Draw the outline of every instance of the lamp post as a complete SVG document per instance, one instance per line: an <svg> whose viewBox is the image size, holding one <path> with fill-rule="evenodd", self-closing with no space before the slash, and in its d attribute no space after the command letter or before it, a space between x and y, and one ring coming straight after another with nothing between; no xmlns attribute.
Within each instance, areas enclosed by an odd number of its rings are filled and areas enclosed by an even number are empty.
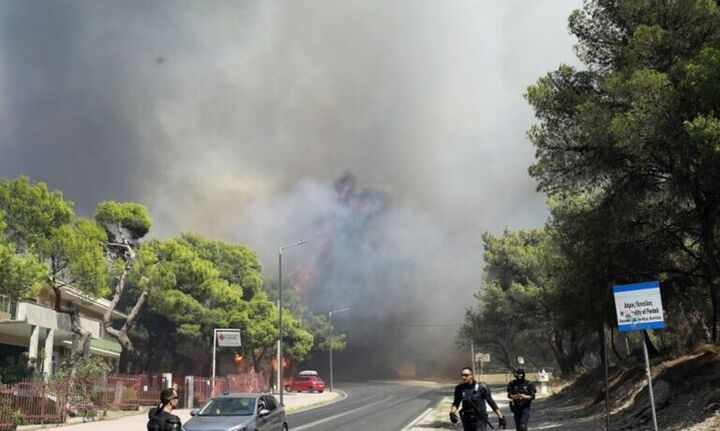
<svg viewBox="0 0 720 431"><path fill-rule="evenodd" d="M282 349L283 335L283 323L282 312L283 308L282 297L282 254L284 249L300 246L306 243L306 240L302 240L292 244L281 247L279 247L278 262L279 262L278 269L279 273L278 284L279 293L278 294L278 301L279 319L278 323L279 333L277 359L277 370L278 372L277 379L279 391L279 400L282 405L283 401L283 383L282 379L283 367L282 363L283 357Z"/></svg>
<svg viewBox="0 0 720 431"><path fill-rule="evenodd" d="M339 310L329 311L329 322L331 326L331 332L329 350L329 354L330 376L330 392L334 392L333 381L333 355L332 357L333 350L332 339L332 335L334 331L332 325L332 318L333 314L336 314L341 312L350 310L350 308L344 308Z"/></svg>

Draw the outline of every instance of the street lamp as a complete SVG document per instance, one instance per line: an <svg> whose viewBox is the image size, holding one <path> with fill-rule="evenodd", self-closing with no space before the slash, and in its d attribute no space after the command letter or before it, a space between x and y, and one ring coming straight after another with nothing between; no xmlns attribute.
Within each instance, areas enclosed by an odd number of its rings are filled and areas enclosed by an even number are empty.
<svg viewBox="0 0 720 431"><path fill-rule="evenodd" d="M333 353L332 335L334 331L332 325L332 318L333 314L336 314L341 312L350 310L350 308L344 308L339 310L329 311L329 322L331 326L331 331L329 347L329 354L330 376L330 392L334 392L333 383L333 360L332 351Z"/></svg>
<svg viewBox="0 0 720 431"><path fill-rule="evenodd" d="M282 254L284 249L300 246L306 243L306 240L302 240L293 244L281 247L279 247L279 263L278 267L279 273L278 284L279 294L278 298L279 320L278 324L279 330L278 348L277 357L277 370L278 372L277 379L279 390L279 400L282 405L283 401L283 383L282 379L283 367L282 362L283 356L282 352L283 330L283 325L282 312L283 308L282 297Z"/></svg>

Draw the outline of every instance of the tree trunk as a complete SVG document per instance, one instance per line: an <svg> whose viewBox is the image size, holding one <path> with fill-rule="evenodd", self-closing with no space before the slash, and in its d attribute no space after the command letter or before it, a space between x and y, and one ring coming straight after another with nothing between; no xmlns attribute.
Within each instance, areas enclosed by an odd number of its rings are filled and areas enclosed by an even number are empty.
<svg viewBox="0 0 720 431"><path fill-rule="evenodd" d="M563 376L570 376L574 374L577 366L580 364L584 355L584 350L580 349L579 344L579 339L575 330L565 331L557 330L553 335L549 341L549 345ZM566 348L566 337L569 344Z"/></svg>
<svg viewBox="0 0 720 431"><path fill-rule="evenodd" d="M260 369L256 353L255 353L254 349L250 349L250 354L252 358L253 364L253 369L255 372L259 372Z"/></svg>
<svg viewBox="0 0 720 431"><path fill-rule="evenodd" d="M548 342L550 346L551 350L560 369L563 376L567 376L571 374L573 370L569 369L568 365L564 351L563 342L563 336L556 333L550 338Z"/></svg>
<svg viewBox="0 0 720 431"><path fill-rule="evenodd" d="M150 287L146 287L141 294L128 316L121 329L116 329L112 327L112 322L108 316L111 316L111 309L106 313L106 317L103 322L106 332L118 340L118 342L122 345L123 350L127 350L131 355L134 351L134 347L128 335L128 333L133 326L140 311L146 302L149 292Z"/></svg>
<svg viewBox="0 0 720 431"><path fill-rule="evenodd" d="M74 376L75 365L83 359L87 357L88 345L92 335L90 331L84 331L81 325L79 313L74 305L72 303L69 308L63 311L64 312L69 315L71 323L71 330L77 337L72 346L71 355L72 373Z"/></svg>
<svg viewBox="0 0 720 431"><path fill-rule="evenodd" d="M609 363L607 363L607 354L606 356L607 345L605 337L604 322L599 325L597 336L598 335L599 346L599 350L601 362L601 366L603 370L607 367L609 370Z"/></svg>
<svg viewBox="0 0 720 431"><path fill-rule="evenodd" d="M711 292L711 301L713 305L712 314L712 339L715 344L720 343L719 324L720 306L717 301L720 300L720 255L715 236L717 222L714 216L715 206L708 204L704 198L696 196L695 201L697 207L700 212L700 239L705 261L709 275L709 280Z"/></svg>
<svg viewBox="0 0 720 431"><path fill-rule="evenodd" d="M711 293L712 301L712 338L713 342L717 344L720 343L720 336L718 333L720 329L719 327L720 323L719 321L720 317L720 287L715 285L711 287L715 290Z"/></svg>
<svg viewBox="0 0 720 431"><path fill-rule="evenodd" d="M123 373L128 374L130 374L125 371L131 366L129 355L124 349L121 353L118 366L119 372L119 373Z"/></svg>
<svg viewBox="0 0 720 431"><path fill-rule="evenodd" d="M614 354L619 362L621 362L625 359L621 354L617 348L616 344L615 343L615 331L613 327L610 327L610 343Z"/></svg>
<svg viewBox="0 0 720 431"><path fill-rule="evenodd" d="M62 291L60 287L53 286L53 288L55 299L55 303L54 307L55 311L60 312L62 312Z"/></svg>

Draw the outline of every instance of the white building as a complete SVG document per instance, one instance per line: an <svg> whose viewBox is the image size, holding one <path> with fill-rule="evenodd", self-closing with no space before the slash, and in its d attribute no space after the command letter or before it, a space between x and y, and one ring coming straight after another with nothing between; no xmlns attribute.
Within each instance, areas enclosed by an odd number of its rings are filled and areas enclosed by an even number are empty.
<svg viewBox="0 0 720 431"><path fill-rule="evenodd" d="M30 364L35 366L37 370L48 376L52 375L57 371L57 367L70 357L74 335L71 330L70 316L66 313L57 313L53 306L55 299L53 293L43 293L33 300L12 301L0 294L0 353L0 361L5 362L5 358L14 356L19 358L23 352L28 352ZM91 332L90 353L104 358L111 367L116 371L122 347L116 340L106 335L102 323L102 317L109 307L111 301L100 298L92 298L70 287L63 287L62 293L63 308L72 303L79 310L82 329ZM127 318L123 313L114 312L113 318Z"/></svg>

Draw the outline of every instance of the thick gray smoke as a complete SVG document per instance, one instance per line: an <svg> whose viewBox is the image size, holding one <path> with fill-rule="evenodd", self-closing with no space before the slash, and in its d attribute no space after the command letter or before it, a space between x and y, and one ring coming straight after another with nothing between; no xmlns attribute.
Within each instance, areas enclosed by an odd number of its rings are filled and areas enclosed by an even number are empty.
<svg viewBox="0 0 720 431"><path fill-rule="evenodd" d="M335 240L331 249L332 272L323 275L323 286L337 285L337 290L314 304L322 312L350 297L357 305L340 325L365 324L358 316L397 324L385 328L381 335L397 341L396 359L427 356L452 342L455 328L413 329L403 323L459 323L482 274L480 232L539 225L547 217L543 199L526 173L534 152L524 136L533 116L522 95L526 86L560 63L573 57L565 19L581 0L528 1L269 1L115 1L71 0L58 2L4 0L0 2L0 175L10 178L22 173L64 191L87 216L101 199L134 200L148 205L155 220L154 236L170 236L189 229L222 239L247 242L260 252L268 277L275 277L277 247L304 238L311 240L333 206L333 181L349 170L358 177L358 187L375 190L387 197L388 207L356 237ZM299 265L313 253L312 244L288 253L289 269ZM428 363L443 363L436 354ZM361 343L372 343L370 333Z"/></svg>

